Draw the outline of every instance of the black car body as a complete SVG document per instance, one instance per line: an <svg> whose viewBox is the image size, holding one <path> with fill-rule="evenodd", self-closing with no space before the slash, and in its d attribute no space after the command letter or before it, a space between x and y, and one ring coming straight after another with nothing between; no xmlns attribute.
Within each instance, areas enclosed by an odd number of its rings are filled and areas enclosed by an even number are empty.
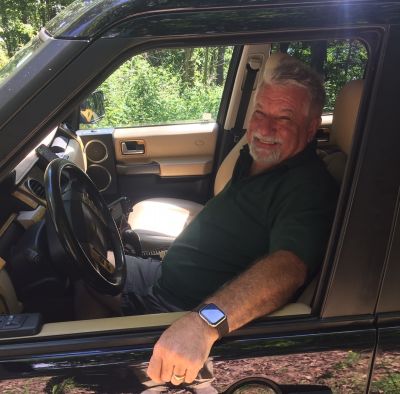
<svg viewBox="0 0 400 394"><path fill-rule="evenodd" d="M311 390L311 385L325 385L335 392L400 392L400 266L398 262L400 247L399 231L400 139L396 99L400 86L400 1L317 1L305 0L273 2L269 0L125 1L77 1L53 20L23 52L3 70L0 88L0 190L0 254L11 271L25 270L15 286L24 288L43 277L49 284L30 307L26 299L24 312L34 312L37 306L68 292L68 282L58 282L33 258L28 265L10 252L15 245L37 254L38 235L45 230L30 230L32 223L39 228L45 222L30 219L29 225L21 225L21 214L47 205L25 187L27 178L43 181L44 169L36 159L17 177L15 170L47 135L75 141L79 127L79 104L128 58L146 51L185 47L234 46L234 50L217 117L213 125L212 164L206 172L162 174L158 172L140 173L132 169L132 163L124 161L120 149L123 142L141 140L136 132L130 136L115 128L79 130L84 145L97 141L107 150L108 161L102 163L110 177L101 188L108 202L125 195L136 201L160 195L206 201L211 195L211 187L217 168L232 145L228 127L229 107L235 95L234 86L241 74L246 48L275 43L359 40L365 46L368 57L363 73L364 89L329 244L309 313L259 319L221 339L212 350L216 376L215 386L220 390L239 378L262 375L281 385L297 385L297 389ZM53 319L45 320L39 334L5 337L0 333L0 378L7 379L52 376L53 382L62 382L63 377L74 377L76 383L108 392L138 392L131 370L149 361L153 345L162 332L178 315L169 314L73 321L73 314L49 301L53 310ZM87 157L94 179L97 161ZM157 135L172 126L159 125ZM180 159L192 154L178 153ZM168 145L166 137L157 141ZM65 158L65 149L58 152ZM324 131L329 134L329 123Z"/></svg>

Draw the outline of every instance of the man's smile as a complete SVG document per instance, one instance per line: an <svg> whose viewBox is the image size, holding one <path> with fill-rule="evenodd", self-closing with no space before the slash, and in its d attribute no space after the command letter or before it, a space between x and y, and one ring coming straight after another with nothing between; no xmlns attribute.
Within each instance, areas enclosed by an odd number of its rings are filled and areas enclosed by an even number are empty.
<svg viewBox="0 0 400 394"><path fill-rule="evenodd" d="M281 141L278 140L273 138L268 137L254 136L253 138L253 142L256 143L257 146L261 147L265 146L266 147L272 146L281 145Z"/></svg>

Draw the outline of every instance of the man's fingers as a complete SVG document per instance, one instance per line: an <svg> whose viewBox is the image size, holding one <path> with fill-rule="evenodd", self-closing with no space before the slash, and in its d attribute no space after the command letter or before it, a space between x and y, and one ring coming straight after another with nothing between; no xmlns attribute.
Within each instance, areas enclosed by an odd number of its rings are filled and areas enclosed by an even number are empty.
<svg viewBox="0 0 400 394"><path fill-rule="evenodd" d="M198 374L199 370L200 369L190 369L192 370L187 370L185 378L185 382L188 383L192 383L196 378Z"/></svg>
<svg viewBox="0 0 400 394"><path fill-rule="evenodd" d="M175 366L172 375L171 380L170 380L172 384L177 385L181 384L181 383L185 382L186 374L187 371L186 368L178 367L180 366Z"/></svg>
<svg viewBox="0 0 400 394"><path fill-rule="evenodd" d="M154 381L158 383L159 383L163 382L162 378L161 378L162 364L162 359L158 357L153 354L153 356L151 357L147 371L147 375Z"/></svg>
<svg viewBox="0 0 400 394"><path fill-rule="evenodd" d="M173 364L168 363L164 361L162 364L161 373L161 379L163 382L167 382L171 381L172 376L174 368Z"/></svg>

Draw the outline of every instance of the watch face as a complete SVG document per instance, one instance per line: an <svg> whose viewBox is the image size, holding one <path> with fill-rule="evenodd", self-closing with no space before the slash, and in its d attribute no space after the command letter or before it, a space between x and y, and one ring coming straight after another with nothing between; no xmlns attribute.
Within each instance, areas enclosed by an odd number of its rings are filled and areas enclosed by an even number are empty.
<svg viewBox="0 0 400 394"><path fill-rule="evenodd" d="M227 317L225 315L216 305L212 304L208 304L198 312L202 315L212 326L217 325Z"/></svg>

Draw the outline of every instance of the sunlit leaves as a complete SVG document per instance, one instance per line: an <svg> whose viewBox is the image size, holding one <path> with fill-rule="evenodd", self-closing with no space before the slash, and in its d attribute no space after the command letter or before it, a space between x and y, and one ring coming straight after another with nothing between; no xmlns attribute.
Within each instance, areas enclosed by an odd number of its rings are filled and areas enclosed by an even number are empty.
<svg viewBox="0 0 400 394"><path fill-rule="evenodd" d="M202 120L205 114L210 114L211 119L216 119L222 94L223 88L219 78L225 79L232 52L232 47L224 47L224 51L214 48L193 48L156 50L138 55L125 63L106 80L99 89L103 91L105 99L106 115L97 126L125 126L159 124Z"/></svg>

